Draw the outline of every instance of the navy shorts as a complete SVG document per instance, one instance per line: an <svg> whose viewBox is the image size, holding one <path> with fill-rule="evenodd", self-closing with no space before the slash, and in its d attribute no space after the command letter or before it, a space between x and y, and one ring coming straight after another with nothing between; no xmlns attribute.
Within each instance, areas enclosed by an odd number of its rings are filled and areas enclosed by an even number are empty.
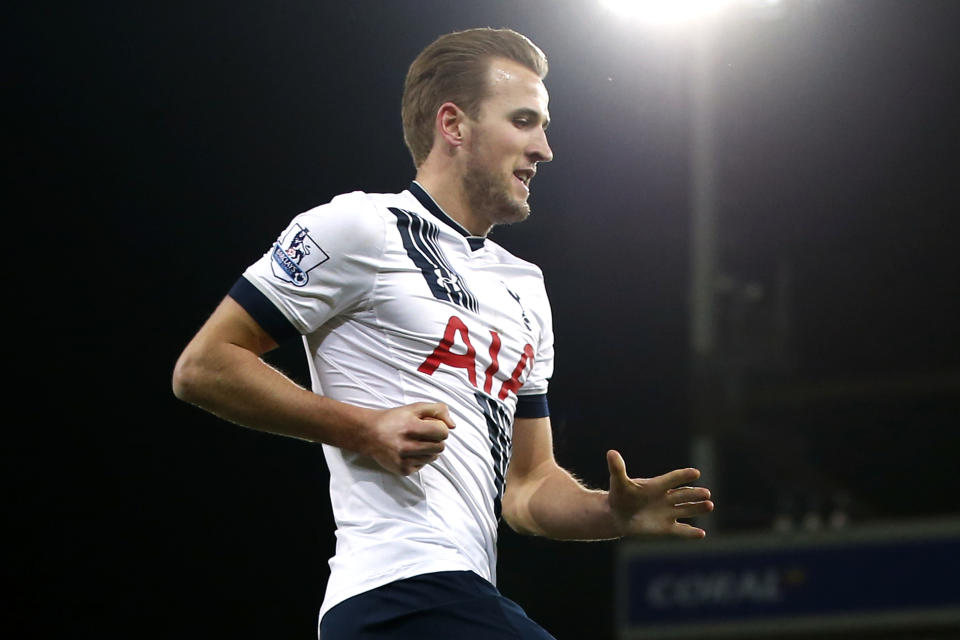
<svg viewBox="0 0 960 640"><path fill-rule="evenodd" d="M388 584L350 598L331 608L321 619L320 640L373 640L378 639L401 640L449 639L464 640L557 640L528 617L521 607L501 594L492 584L470 571L451 571L426 574Z"/></svg>

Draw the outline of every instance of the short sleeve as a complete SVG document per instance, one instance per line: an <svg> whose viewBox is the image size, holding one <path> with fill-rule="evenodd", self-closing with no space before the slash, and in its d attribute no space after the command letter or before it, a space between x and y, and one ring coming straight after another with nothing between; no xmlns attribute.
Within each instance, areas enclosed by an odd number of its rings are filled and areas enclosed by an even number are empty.
<svg viewBox="0 0 960 640"><path fill-rule="evenodd" d="M534 320L539 325L539 339L534 352L534 361L532 369L518 393L519 396L533 396L546 394L554 368L554 338L551 306L541 276L537 293L532 300L531 310Z"/></svg>
<svg viewBox="0 0 960 640"><path fill-rule="evenodd" d="M261 258L245 270L242 277L274 306L299 333L305 335L313 332L332 318L363 304L374 284L385 240L385 220L360 192L337 197L329 203L310 210L295 217ZM230 292L242 306L246 303ZM235 292L246 287L235 287ZM249 300L257 296L245 296Z"/></svg>

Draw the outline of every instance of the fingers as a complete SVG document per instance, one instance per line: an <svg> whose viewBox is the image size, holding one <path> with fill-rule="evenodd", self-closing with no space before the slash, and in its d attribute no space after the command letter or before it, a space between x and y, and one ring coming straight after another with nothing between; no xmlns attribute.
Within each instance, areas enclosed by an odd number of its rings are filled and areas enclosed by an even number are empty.
<svg viewBox="0 0 960 640"><path fill-rule="evenodd" d="M701 487L679 487L681 488L672 489L667 492L670 503L677 505L684 503L704 501L711 497L711 493L708 489Z"/></svg>
<svg viewBox="0 0 960 640"><path fill-rule="evenodd" d="M439 447L428 449L413 449L404 451L399 454L399 458L402 460L407 460L430 459L426 462L431 462L440 456L444 449L442 443Z"/></svg>
<svg viewBox="0 0 960 640"><path fill-rule="evenodd" d="M680 486L665 490L666 503L671 506L671 517L675 519L697 517L713 511L714 503L710 500L711 496L710 490L704 487ZM662 487L697 479L700 475L699 470L688 468L673 471L651 480L651 483L658 483ZM680 529L675 530L676 533L690 537L703 537L706 533L701 529L687 525L682 525Z"/></svg>
<svg viewBox="0 0 960 640"><path fill-rule="evenodd" d="M408 424L399 452L400 474L407 475L420 471L423 467L436 461L445 449L445 441L449 435L449 430L455 427L447 405L440 403L415 403L408 408L412 411L414 420Z"/></svg>
<svg viewBox="0 0 960 640"><path fill-rule="evenodd" d="M421 418L434 418L444 423L448 429L454 429L456 426L450 414L449 408L446 404L437 402L438 403L417 403L412 406L417 416Z"/></svg>
<svg viewBox="0 0 960 640"><path fill-rule="evenodd" d="M667 491L690 483L700 478L700 471L694 468L684 468L675 470L654 478L650 479L649 483L658 489L663 491Z"/></svg>
<svg viewBox="0 0 960 640"><path fill-rule="evenodd" d="M440 458L439 454L425 454L421 455L416 455L404 456L403 463L418 467L418 468L434 462Z"/></svg>
<svg viewBox="0 0 960 640"><path fill-rule="evenodd" d="M445 443L442 441L435 442L429 441L417 441L414 443L410 443L399 451L400 458L417 458L422 457L437 456L445 450Z"/></svg>
<svg viewBox="0 0 960 640"><path fill-rule="evenodd" d="M676 523L671 533L679 537L693 539L703 539L706 535L706 531L700 528L684 523Z"/></svg>
<svg viewBox="0 0 960 640"><path fill-rule="evenodd" d="M625 463L621 455L616 450L609 450L607 453L607 461L609 472L612 478L616 478L620 480L629 480L626 471Z"/></svg>
<svg viewBox="0 0 960 640"><path fill-rule="evenodd" d="M713 511L714 503L709 499L711 495L709 489L698 487L682 487L668 491L668 499L673 503L672 514L673 519L681 519L694 518ZM706 533L703 529L682 522L675 522L672 533L681 537L697 539L705 537Z"/></svg>
<svg viewBox="0 0 960 640"><path fill-rule="evenodd" d="M676 492L682 492L673 504L680 502L706 499L710 495L708 490L686 486L680 486L695 481L700 477L700 471L694 468L678 469L657 477L649 479L640 478L633 480L628 477L623 457L615 450L608 450L607 455L607 462L611 478L622 482L635 483L641 483L653 492L661 492L669 494ZM699 495L701 491L706 491L706 495Z"/></svg>
<svg viewBox="0 0 960 640"><path fill-rule="evenodd" d="M699 470L692 468L676 469L668 473L648 480L637 479L650 485L652 489L668 492L683 485L697 480L700 476ZM616 450L608 450L607 455L607 463L611 476L629 480L623 458Z"/></svg>
<svg viewBox="0 0 960 640"><path fill-rule="evenodd" d="M445 404L422 402L389 409L377 411L368 431L362 448L359 452L367 454L388 471L408 475L435 461L445 449L445 442L453 425L449 410Z"/></svg>
<svg viewBox="0 0 960 640"><path fill-rule="evenodd" d="M425 466L435 461L439 458L439 455L430 455L428 456L415 456L402 459L399 470L400 474L406 476L420 471Z"/></svg>
<svg viewBox="0 0 960 640"><path fill-rule="evenodd" d="M713 503L710 501L703 501L699 502L682 503L674 506L673 514L675 518L690 518L702 515L713 510Z"/></svg>
<svg viewBox="0 0 960 640"><path fill-rule="evenodd" d="M408 434L410 439L417 441L440 442L447 439L449 433L449 429L444 421L433 418L421 418L410 430Z"/></svg>

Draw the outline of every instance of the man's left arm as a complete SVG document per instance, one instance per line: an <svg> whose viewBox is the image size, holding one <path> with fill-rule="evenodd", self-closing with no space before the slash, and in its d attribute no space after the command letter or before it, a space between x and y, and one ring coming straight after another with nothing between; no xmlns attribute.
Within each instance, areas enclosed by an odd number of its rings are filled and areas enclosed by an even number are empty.
<svg viewBox="0 0 960 640"><path fill-rule="evenodd" d="M631 478L627 475L624 461L617 451L607 451L607 462L610 473L609 491L593 490L584 486L556 462L553 451L550 417L536 418L516 418L513 431L513 453L507 476L503 505L503 516L512 529L520 533L564 540L604 540L627 536L666 535L687 538L703 538L705 530L678 521L707 513L713 509L709 489L687 485L699 479L697 469L679 469L654 478Z"/></svg>

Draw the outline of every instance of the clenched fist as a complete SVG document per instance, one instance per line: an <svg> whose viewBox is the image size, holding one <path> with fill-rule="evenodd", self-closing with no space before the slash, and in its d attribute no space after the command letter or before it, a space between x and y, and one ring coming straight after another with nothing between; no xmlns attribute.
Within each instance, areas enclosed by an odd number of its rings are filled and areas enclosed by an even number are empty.
<svg viewBox="0 0 960 640"><path fill-rule="evenodd" d="M369 427L363 451L387 470L404 476L418 471L424 466L436 460L445 448L445 441L455 425L445 404L420 402L392 409L377 411Z"/></svg>

